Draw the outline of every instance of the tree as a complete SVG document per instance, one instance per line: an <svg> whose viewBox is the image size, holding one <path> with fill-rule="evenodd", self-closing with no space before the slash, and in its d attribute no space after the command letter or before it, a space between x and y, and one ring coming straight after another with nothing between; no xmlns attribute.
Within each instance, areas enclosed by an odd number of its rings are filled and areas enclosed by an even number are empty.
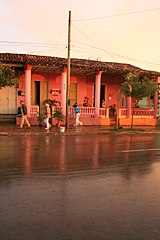
<svg viewBox="0 0 160 240"><path fill-rule="evenodd" d="M131 130L133 126L133 121L134 111L135 109L138 105L139 101L143 99L145 97L153 97L157 89L156 90L155 82L151 79L150 79L146 76L141 76L140 73L135 72L133 73L131 73L131 72L127 74L125 78L125 82L121 85L121 91L126 97L130 96L132 101L132 113Z"/></svg>
<svg viewBox="0 0 160 240"><path fill-rule="evenodd" d="M16 82L15 73L15 71L10 67L8 67L0 66L0 88L8 86L14 86Z"/></svg>

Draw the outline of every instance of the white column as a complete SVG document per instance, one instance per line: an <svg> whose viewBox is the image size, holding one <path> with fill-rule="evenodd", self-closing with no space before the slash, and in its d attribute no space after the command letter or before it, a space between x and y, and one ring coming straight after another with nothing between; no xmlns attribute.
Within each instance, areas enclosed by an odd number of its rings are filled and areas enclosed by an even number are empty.
<svg viewBox="0 0 160 240"><path fill-rule="evenodd" d="M99 71L96 76L95 81L95 113L98 117L99 115L100 101L100 97L101 83L101 77L102 71Z"/></svg>
<svg viewBox="0 0 160 240"><path fill-rule="evenodd" d="M25 103L27 107L28 112L28 116L30 116L30 112L31 100L31 72L32 66L28 65L26 65L25 68Z"/></svg>
<svg viewBox="0 0 160 240"><path fill-rule="evenodd" d="M63 114L66 115L66 90L67 76L67 68L63 68L61 75L61 106Z"/></svg>

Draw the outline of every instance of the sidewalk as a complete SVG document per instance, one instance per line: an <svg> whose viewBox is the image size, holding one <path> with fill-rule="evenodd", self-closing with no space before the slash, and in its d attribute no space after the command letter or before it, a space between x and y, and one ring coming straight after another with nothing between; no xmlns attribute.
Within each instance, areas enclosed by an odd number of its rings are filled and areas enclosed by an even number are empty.
<svg viewBox="0 0 160 240"><path fill-rule="evenodd" d="M160 132L160 127L145 127L141 126L137 127L134 127L132 131L131 131L129 127L128 128L120 129L116 130L114 126L79 126L77 127L71 126L63 132L61 132L61 129L54 126L47 130L43 127L34 126L28 129L25 125L23 129L20 129L17 125L11 124L0 124L0 135L18 135L16 136L23 135L66 135L74 136L77 135L97 135L116 134L151 134L155 133L159 134Z"/></svg>

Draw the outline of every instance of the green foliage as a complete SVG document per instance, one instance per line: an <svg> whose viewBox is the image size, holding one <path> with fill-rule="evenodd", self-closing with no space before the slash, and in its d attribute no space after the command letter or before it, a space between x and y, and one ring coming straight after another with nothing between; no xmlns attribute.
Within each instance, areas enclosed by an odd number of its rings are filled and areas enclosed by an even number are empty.
<svg viewBox="0 0 160 240"><path fill-rule="evenodd" d="M37 120L40 122L38 123L42 123L44 120L44 118L42 114L39 114L37 118Z"/></svg>
<svg viewBox="0 0 160 240"><path fill-rule="evenodd" d="M155 86L155 82L152 80L151 80L145 76L143 77L141 77L139 73L130 73L125 77L125 81L122 85L121 88L121 92L126 96L131 96L132 100L132 104L133 103L135 107L141 99L142 100L145 97L153 97L156 91L157 90Z"/></svg>
<svg viewBox="0 0 160 240"><path fill-rule="evenodd" d="M121 85L121 91L126 97L129 96L131 97L132 101L132 105L133 109L132 110L132 115L131 128L132 130L133 123L134 109L138 106L138 102L144 98L145 97L153 97L157 90L155 84L156 83L152 80L151 80L145 76L144 77L140 76L140 74L136 72L132 73L130 71L125 78L125 82Z"/></svg>
<svg viewBox="0 0 160 240"><path fill-rule="evenodd" d="M37 120L39 123L39 127L42 127L42 124L44 120L44 118L42 114L39 114L37 118Z"/></svg>
<svg viewBox="0 0 160 240"><path fill-rule="evenodd" d="M0 66L0 88L8 86L14 86L16 82L15 73L15 72L12 68L8 67L6 67Z"/></svg>
<svg viewBox="0 0 160 240"><path fill-rule="evenodd" d="M160 126L160 119L157 119L156 126Z"/></svg>
<svg viewBox="0 0 160 240"><path fill-rule="evenodd" d="M49 99L47 99L43 101L45 102L43 103L47 103L51 106L60 106L62 104L60 102L54 99L53 100Z"/></svg>
<svg viewBox="0 0 160 240"><path fill-rule="evenodd" d="M64 117L64 116L60 108L56 108L54 111L53 116L54 119L55 117L58 121L59 122L63 121Z"/></svg>

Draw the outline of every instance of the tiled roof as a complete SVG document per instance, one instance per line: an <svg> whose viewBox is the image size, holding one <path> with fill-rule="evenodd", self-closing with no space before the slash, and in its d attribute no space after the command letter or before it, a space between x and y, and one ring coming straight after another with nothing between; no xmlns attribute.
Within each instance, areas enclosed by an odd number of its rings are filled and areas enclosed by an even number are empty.
<svg viewBox="0 0 160 240"><path fill-rule="evenodd" d="M53 57L45 56L32 55L24 54L20 54L4 53L0 53L0 62L3 63L21 64L39 65L42 66L50 66L59 65L60 63L65 65L67 63L66 59L62 58Z"/></svg>
<svg viewBox="0 0 160 240"><path fill-rule="evenodd" d="M132 71L137 71L143 74L146 74L154 76L160 76L160 73L155 71L147 71L129 64L118 63L114 62L104 62L92 60L78 59L73 58L75 59L71 59L71 68L87 70L94 71L102 70L102 71L113 74L123 74ZM25 54L2 53L0 53L0 54L0 63L13 64L17 64L22 65L29 64L33 66L54 67L62 67L67 66L67 59L63 58L46 56L33 55Z"/></svg>

